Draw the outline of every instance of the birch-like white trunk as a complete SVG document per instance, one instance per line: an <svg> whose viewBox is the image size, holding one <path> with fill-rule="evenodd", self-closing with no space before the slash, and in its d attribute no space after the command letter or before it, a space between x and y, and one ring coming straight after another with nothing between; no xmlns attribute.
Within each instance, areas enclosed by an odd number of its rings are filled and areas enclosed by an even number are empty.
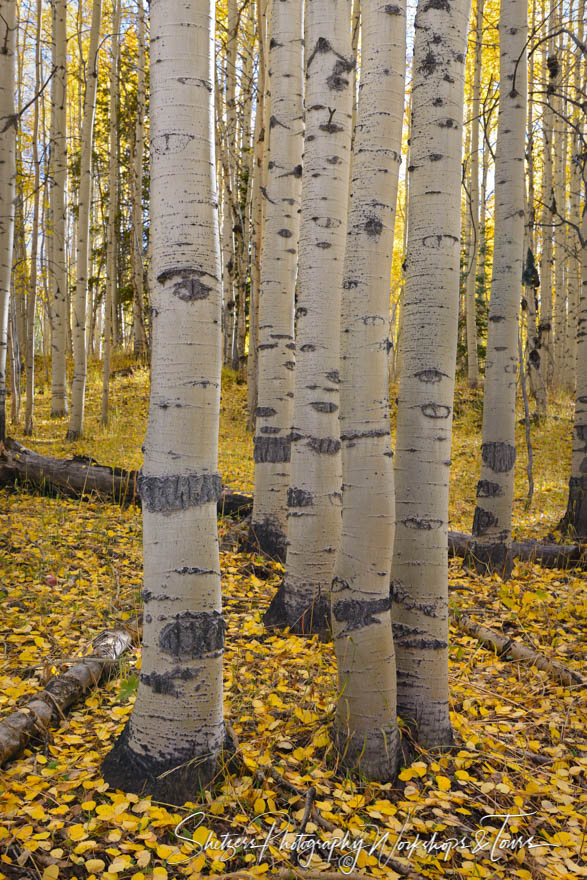
<svg viewBox="0 0 587 880"><path fill-rule="evenodd" d="M147 341L144 317L143 217L142 202L144 137L145 95L145 33L143 0L138 0L137 17L137 44L138 48L137 67L137 101L133 165L132 233L133 263L133 331L134 353L137 357L143 356L147 349Z"/></svg>
<svg viewBox="0 0 587 880"><path fill-rule="evenodd" d="M247 361L247 430L252 433L255 429L255 414L258 396L258 306L260 290L260 267L263 230L263 207L265 199L262 194L265 165L264 157L265 149L265 110L266 104L265 91L266 68L265 64L266 24L266 0L256 0L256 23L258 50L257 99L253 140L253 157L252 170L253 178L251 194L251 255L250 268L251 288L249 310L249 355Z"/></svg>
<svg viewBox="0 0 587 880"><path fill-rule="evenodd" d="M341 525L341 468L339 410L340 303L348 208L348 189L352 112L352 72L355 62L351 55L350 0L308 0L305 13L305 129L301 216L294 411L291 438L291 474L288 495L288 542L285 578L264 619L268 625L288 625L295 632L324 632L329 629L331 580ZM293 357L287 361L294 368Z"/></svg>
<svg viewBox="0 0 587 880"><path fill-rule="evenodd" d="M394 527L393 467L390 435L388 346L390 282L402 134L406 44L405 5L385 5L376 0L362 0L362 48L358 114L355 132L352 182L342 292L340 386L340 422L343 467L342 528L332 584L332 622L338 671L338 698L334 738L344 766L358 768L368 779L392 779L397 769L399 741L396 712L396 677L389 590Z"/></svg>
<svg viewBox="0 0 587 880"><path fill-rule="evenodd" d="M27 298L26 317L26 400L24 434L31 437L33 432L34 397L35 391L35 325L37 293L39 231L40 197L39 127L40 123L40 103L42 99L39 94L41 79L41 30L42 2L37 0L37 19L35 43L35 66L34 95L38 96L34 102L32 132L31 136L32 144L33 192L33 211L31 236L30 285Z"/></svg>
<svg viewBox="0 0 587 880"><path fill-rule="evenodd" d="M518 363L518 320L520 308L524 255L525 185L525 134L527 103L527 72L526 45L528 30L526 0L510 0L501 6L499 30L500 38L500 98L495 170L496 185L494 254L488 327L481 456L482 460L481 475L477 487L477 502L472 530L476 563L483 569L499 571L505 578L511 571L510 547L516 449L515 444L515 405Z"/></svg>
<svg viewBox="0 0 587 880"><path fill-rule="evenodd" d="M119 147L118 126L119 70L120 46L119 32L120 26L120 0L113 0L112 17L112 33L109 116L109 194L107 240L107 269L104 332L103 365L103 376L101 402L101 425L108 425L110 368L112 343L112 309L116 299L117 279L117 264L118 236L117 232L118 198Z"/></svg>
<svg viewBox="0 0 587 880"><path fill-rule="evenodd" d="M271 13L269 61L269 87L271 91L270 150L267 180L264 189L266 201L261 260L258 341L258 383L254 448L255 470L255 488L251 535L265 553L284 560L287 540L287 495L290 477L291 430L293 413L295 350L294 319L296 276L300 222L303 132L302 105L302 0L273 0Z"/></svg>
<svg viewBox="0 0 587 880"><path fill-rule="evenodd" d="M86 307L88 286L90 223L90 214L92 183L92 149L97 87L101 9L101 0L93 0L89 50L86 68L86 82L81 133L81 149L76 258L76 283L73 308L73 331L74 373L72 386L70 419L66 439L75 440L82 436L84 423L85 392L87 369L86 324Z"/></svg>
<svg viewBox="0 0 587 880"><path fill-rule="evenodd" d="M0 445L4 442L6 435L6 385L9 305L12 267L15 215L16 141L17 120L15 114L14 92L15 87L16 21L16 0L0 0L0 44L3 48L0 58L0 154L2 158L0 165Z"/></svg>
<svg viewBox="0 0 587 880"><path fill-rule="evenodd" d="M109 783L133 791L146 790L165 802L194 801L216 772L217 759L225 741L222 698L222 660L225 626L222 614L216 508L222 482L217 470L221 353L221 286L215 170L214 110L214 7L211 1L187 5L179 0L153 0L151 7L151 193L153 264L153 316L152 381L144 466L140 480L144 525L144 627L142 664L138 694L130 721L103 765L104 774Z"/></svg>
<svg viewBox="0 0 587 880"><path fill-rule="evenodd" d="M553 245L554 230L553 226L555 205L554 200L553 171L553 140L554 118L550 90L557 88L558 72L556 68L548 65L548 59L552 57L553 41L550 41L544 52L543 65L545 71L543 89L547 97L543 115L542 176L542 190L541 194L542 208L541 216L542 236L542 249L540 267L540 315L539 328L540 350L540 365L543 375L544 382L547 388L552 384L554 370L553 349ZM550 0L550 19L552 19L557 0Z"/></svg>
<svg viewBox="0 0 587 880"><path fill-rule="evenodd" d="M467 373L469 386L476 388L479 382L479 370L477 346L476 298L477 278L477 266L479 251L479 226L480 214L479 205L480 191L479 186L480 152L479 148L482 57L484 0L477 0L475 23L474 77L471 111L471 158L470 181L470 210L469 214L471 238L471 246L468 256L469 260L465 296L467 355Z"/></svg>
<svg viewBox="0 0 587 880"><path fill-rule="evenodd" d="M581 281L577 314L576 371L575 410L573 436L573 446L567 510L562 524L580 540L587 541L587 217L586 200L583 210L580 239ZM584 198L587 198L587 163L583 159L583 168L582 181Z"/></svg>
<svg viewBox="0 0 587 880"><path fill-rule="evenodd" d="M52 307L51 416L61 417L67 414L66 379L66 324L67 318L66 299L68 295L66 245L67 132L66 108L67 68L66 31L66 0L56 0L53 4L53 57L54 77L52 91L52 132L51 155L52 169L51 208L53 232L51 249L52 259Z"/></svg>
<svg viewBox="0 0 587 880"><path fill-rule="evenodd" d="M419 742L425 747L447 745L452 739L448 707L448 500L459 293L462 125L464 93L464 65L470 0L419 1L417 13L414 58L406 278L402 335L402 365L399 392L395 470L396 488L396 527L392 576L392 610L397 671L398 714L414 727Z"/></svg>

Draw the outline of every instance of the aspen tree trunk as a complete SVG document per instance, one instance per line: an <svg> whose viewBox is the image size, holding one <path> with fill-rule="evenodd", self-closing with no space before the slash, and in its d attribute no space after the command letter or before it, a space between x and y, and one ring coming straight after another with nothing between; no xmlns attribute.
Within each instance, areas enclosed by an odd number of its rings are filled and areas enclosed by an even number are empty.
<svg viewBox="0 0 587 880"><path fill-rule="evenodd" d="M385 780L393 778L397 769L399 742L396 711L396 678L389 591L394 525L393 467L390 435L388 338L389 318L389 292L402 134L406 44L404 5L385 5L376 0L362 0L362 50L358 118L355 131L353 168L342 293L340 385L340 424L342 447L343 479L341 541L337 551L332 584L332 623L338 671L338 698L334 737L344 766L357 768L369 779Z"/></svg>
<svg viewBox="0 0 587 880"><path fill-rule="evenodd" d="M523 278L527 308L527 367L531 391L536 403L536 418L543 421L547 410L547 395L543 372L540 367L541 357L540 353L541 343L538 321L538 292L540 285L540 278L535 262L535 223L536 219L535 196L534 132L533 97L531 91L528 96L527 135L527 189L528 193L526 215L525 263ZM531 53L529 60L528 83L534 84L535 53ZM531 30L534 34L536 14L536 0L533 0Z"/></svg>
<svg viewBox="0 0 587 880"><path fill-rule="evenodd" d="M39 138L40 102L43 98L39 95L41 79L41 30L42 2L37 0L37 22L35 44L35 68L34 95L38 96L34 102L32 133L33 198L33 215L32 219L30 287L27 299L26 320L26 398L24 436L32 436L33 432L35 365L35 318L37 298L38 258L40 194L40 168L38 148Z"/></svg>
<svg viewBox="0 0 587 880"><path fill-rule="evenodd" d="M352 4L351 25L352 38L351 45L351 50L353 58L357 59L358 55L359 40L361 33L361 4L360 0L353 0ZM357 66L356 62L352 72L352 118L351 141L351 151L349 183L350 188L352 177L352 168L354 153L354 142L357 117L358 104L357 89Z"/></svg>
<svg viewBox="0 0 587 880"><path fill-rule="evenodd" d="M408 235L402 338L402 358L396 444L396 527L392 576L392 610L397 670L398 714L414 727L420 743L427 748L452 742L448 705L448 494L459 298L462 123L464 94L464 65L470 0L420 1L417 8L412 101Z"/></svg>
<svg viewBox="0 0 587 880"><path fill-rule="evenodd" d="M478 285L477 296L480 301L486 302L487 278L487 267L488 263L487 254L487 209L488 191L489 161L490 159L488 147L484 139L483 150L481 180L480 209L479 250L477 273L477 283Z"/></svg>
<svg viewBox="0 0 587 880"><path fill-rule="evenodd" d="M0 165L0 446L4 443L6 436L6 385L9 306L12 269L15 211L16 149L16 135L17 121L14 103L16 39L16 0L0 0L0 44L4 50L0 53L0 154L2 158Z"/></svg>
<svg viewBox="0 0 587 880"><path fill-rule="evenodd" d="M227 0L227 27L225 88L226 125L224 129L224 141L223 146L225 157L224 167L225 181L223 192L222 249L223 261L223 291L225 328L224 349L224 365L235 367L233 354L236 347L235 338L236 309L237 305L235 294L236 254L233 233L234 218L232 210L231 197L236 198L235 184L237 179L235 168L237 160L235 147L236 137L236 76L238 37L238 12L236 0ZM217 111L221 115L221 106Z"/></svg>
<svg viewBox="0 0 587 880"><path fill-rule="evenodd" d="M476 388L479 382L479 371L477 347L476 300L477 266L479 251L479 166L480 93L481 89L482 54L484 0L477 0L476 9L473 94L471 112L471 157L470 202L471 248L468 257L469 259L465 298L467 349L467 373L469 387Z"/></svg>
<svg viewBox="0 0 587 880"><path fill-rule="evenodd" d="M553 305L552 285L553 263L553 238L554 234L553 223L554 196L553 179L553 137L554 117L550 95L550 89L557 89L558 72L555 67L549 66L548 59L553 57L551 40L549 49L545 53L543 65L545 73L544 91L547 95L547 102L544 108L543 135L542 215L541 219L542 233L542 249L540 269L541 287L540 319L539 326L540 347L542 352L540 360L545 384L548 388L552 384L554 368L552 345ZM551 18L556 0L550 0Z"/></svg>
<svg viewBox="0 0 587 880"><path fill-rule="evenodd" d="M223 289L224 331L224 364L232 367L235 321L235 310L236 304L234 294L234 249L232 229L232 214L228 189L229 183L226 179L226 170L224 175L223 196L222 227L222 267Z"/></svg>
<svg viewBox="0 0 587 880"><path fill-rule="evenodd" d="M288 546L285 578L264 619L268 625L289 625L293 632L325 632L329 629L331 580L341 524L341 446L338 420L339 400L340 303L347 218L352 109L352 71L355 63L351 55L350 0L308 0L305 15L305 72L306 76L304 162L302 190L294 411L291 439L291 475L288 493Z"/></svg>
<svg viewBox="0 0 587 880"><path fill-rule="evenodd" d="M482 463L472 533L475 540L473 553L479 569L499 572L506 578L511 572L512 562L510 551L515 459L515 404L518 362L518 325L523 267L525 180L525 130L527 106L527 0L511 0L501 6L499 30L500 38L500 98L495 170L496 189L495 204L495 241L488 330L482 437Z"/></svg>
<svg viewBox="0 0 587 880"><path fill-rule="evenodd" d="M566 529L572 531L577 538L583 541L587 540L587 211L584 207L581 231L581 286L577 319L577 369L572 460L567 509L561 525ZM587 179L585 171L587 165L583 159L583 180L587 196Z"/></svg>
<svg viewBox="0 0 587 880"><path fill-rule="evenodd" d="M260 288L260 267L263 225L263 208L264 198L262 194L264 169L265 125L265 27L266 15L264 14L265 0L257 0L256 6L258 50L257 99L253 143L254 154L252 167L253 171L251 214L251 267L250 271L251 289L249 309L249 354L247 362L247 430L252 433L255 429L255 415L258 397L258 307Z"/></svg>
<svg viewBox="0 0 587 880"><path fill-rule="evenodd" d="M144 136L145 96L145 33L143 0L139 0L137 15L137 44L138 48L137 69L137 113L136 117L133 171L132 231L133 265L133 329L134 353L137 358L145 355L147 348L147 342L144 318L143 218L142 201Z"/></svg>
<svg viewBox="0 0 587 880"><path fill-rule="evenodd" d="M217 770L217 760L225 740L222 698L222 660L225 626L222 614L216 508L222 481L217 471L221 354L221 284L215 173L214 112L214 7L211 0L187 5L179 0L153 0L151 7L151 194L153 265L153 327L151 396L143 472L140 481L144 523L144 630L140 684L131 718L102 768L109 784L131 791L147 791L159 799L177 804L197 800L199 788L207 785Z"/></svg>
<svg viewBox="0 0 587 880"><path fill-rule="evenodd" d="M581 245L578 236L571 230L571 241L568 278L569 287L568 296L568 336L570 371L576 388L578 361L578 320L581 284ZM575 108L574 119L575 130L571 135L570 194L569 203L570 220L577 229L581 226L581 197L582 189L581 156L584 149L584 114L582 108ZM574 93L577 98L581 94L582 84L582 68L583 52L577 47L574 60ZM585 2L581 0L577 12L578 22L577 36L581 44L584 38Z"/></svg>
<svg viewBox="0 0 587 880"><path fill-rule="evenodd" d="M118 212L118 177L119 155L118 123L119 73L120 45L119 35L120 25L120 0L113 0L112 17L112 38L110 84L109 127L109 190L107 248L107 270L104 333L103 376L101 403L101 425L108 425L110 367L112 340L112 309L116 300L118 235L116 227Z"/></svg>
<svg viewBox="0 0 587 880"><path fill-rule="evenodd" d="M74 374L72 388L70 417L66 440L76 440L82 435L84 422L85 390L87 369L86 328L86 305L88 289L89 250L90 228L90 214L92 183L92 150L98 71L98 60L101 12L101 0L93 0L89 50L86 68L86 82L81 133L81 152L77 233L76 264L76 285L74 298L73 319Z"/></svg>
<svg viewBox="0 0 587 880"><path fill-rule="evenodd" d="M554 204L556 208L554 235L554 382L559 389L566 386L564 371L566 343L566 326L567 308L565 274L566 253L565 242L565 223L561 221L561 217L568 217L566 205L566 181L567 167L566 144L567 140L566 121L563 117L564 104L560 93L565 91L565 70L562 34L555 39L555 54L551 61L559 66L558 81L555 94L552 98L554 115L553 138L553 164ZM557 27L560 23L560 15L551 24Z"/></svg>
<svg viewBox="0 0 587 880"><path fill-rule="evenodd" d="M52 313L51 416L61 417L67 414L66 379L66 322L67 318L66 301L68 295L66 250L67 133L66 107L67 69L66 32L66 0L53 0L53 57L54 77L53 81L52 122L53 136L51 146L52 169L51 206L53 232L52 239Z"/></svg>
<svg viewBox="0 0 587 880"><path fill-rule="evenodd" d="M258 351L258 388L256 412L256 433L254 442L255 484L251 536L265 552L284 561L287 536L287 497L290 475L291 433L293 410L295 351L294 318L296 276L300 221L303 132L302 103L302 0L272 0L268 76L272 99L270 159L265 187L266 198L260 281Z"/></svg>

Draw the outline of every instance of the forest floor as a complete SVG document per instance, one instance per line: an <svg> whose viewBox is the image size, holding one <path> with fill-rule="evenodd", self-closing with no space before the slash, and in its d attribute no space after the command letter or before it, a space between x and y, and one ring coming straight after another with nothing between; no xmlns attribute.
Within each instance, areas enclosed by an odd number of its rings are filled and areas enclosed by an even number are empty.
<svg viewBox="0 0 587 880"><path fill-rule="evenodd" d="M299 876L308 863L313 871L395 878L387 857L395 858L412 877L551 879L587 877L585 826L587 752L584 692L558 684L542 671L497 656L458 630L461 612L576 669L585 668L587 592L582 571L546 570L530 562L517 563L510 582L470 573L457 559L450 562L451 646L450 650L451 714L456 744L450 753L421 752L392 785L355 780L338 770L329 735L337 693L333 645L263 629L262 616L282 576L283 566L251 553L222 552L223 595L228 626L225 657L225 714L239 740L236 769L227 770L214 789L181 809L111 790L100 776L100 763L133 709L141 651L135 647L112 676L69 713L44 741L34 743L0 772L0 878L56 880L134 880L215 876L238 870L267 877L291 865ZM91 640L100 632L133 619L140 609L142 523L139 509L0 490L0 631L4 648L0 663L0 714L5 717L76 657L89 652ZM80 452L109 465L139 468L148 402L148 370L131 365L131 373L112 379L110 426L99 427L99 374L96 366L89 373L86 439L76 444L64 443L65 423L49 419L49 390L38 396L34 439L13 435L34 450L57 457ZM555 530L565 506L570 455L572 401L563 395L553 402L549 421L532 429L536 487L531 510L524 510L526 492L524 428L520 424L514 518L516 538L540 538ZM482 399L462 385L457 394L451 487L451 528L470 531L478 472ZM253 488L252 440L245 430L247 389L226 372L222 400L220 470L228 486L249 491ZM333 831L316 826L312 816L305 831L331 842L332 859L324 848L293 853L309 787L316 789L315 808ZM289 816L290 833L280 838L273 818L262 815L282 810ZM231 848L225 834L247 836L257 848ZM193 843L178 838L173 831L182 819L193 833ZM233 524L220 520L221 536Z"/></svg>

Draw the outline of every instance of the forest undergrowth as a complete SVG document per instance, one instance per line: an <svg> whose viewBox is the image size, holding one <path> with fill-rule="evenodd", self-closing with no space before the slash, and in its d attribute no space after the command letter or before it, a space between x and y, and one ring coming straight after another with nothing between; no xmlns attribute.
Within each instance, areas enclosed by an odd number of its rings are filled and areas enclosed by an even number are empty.
<svg viewBox="0 0 587 880"><path fill-rule="evenodd" d="M215 788L182 809L111 790L100 776L100 762L133 709L141 653L136 645L110 679L77 705L43 741L32 742L20 758L4 766L0 778L0 878L139 880L219 875L241 870L267 877L288 866L301 876L305 869L385 877L410 876L469 878L577 878L587 876L585 833L585 696L578 687L564 687L539 670L495 655L458 630L461 613L576 669L585 668L587 592L582 571L547 570L529 562L517 563L509 583L469 572L459 560L450 560L451 647L450 651L451 713L456 742L450 754L419 751L393 784L366 783L339 772L329 734L336 698L336 670L332 644L264 630L262 616L282 576L282 566L224 541L221 557L227 629L225 660L225 715L238 740L237 753ZM91 640L105 629L132 623L140 612L142 526L140 509L3 491L0 495L0 594L3 655L0 659L0 714L6 716L78 656L91 652ZM148 401L147 369L119 360L111 388L111 420L107 429L99 426L99 374L90 369L85 440L65 445L63 422L49 419L49 391L37 396L35 439L13 436L46 455L86 454L105 464L139 468ZM530 511L524 509L527 490L524 427L519 424L514 521L516 538L541 538L554 531L564 511L569 464L572 404L564 395L552 402L551 418L532 429L536 489ZM462 385L457 390L451 492L451 528L470 532L477 476L481 397ZM220 472L232 488L253 490L252 439L245 431L246 388L226 371L221 412ZM308 840L331 841L313 853L292 851L303 821ZM193 843L178 838L174 832L180 821L192 833ZM314 810L306 817L309 789L315 789ZM278 837L279 821L288 817L289 831ZM221 539L234 524L220 521ZM247 838L237 846L225 834Z"/></svg>

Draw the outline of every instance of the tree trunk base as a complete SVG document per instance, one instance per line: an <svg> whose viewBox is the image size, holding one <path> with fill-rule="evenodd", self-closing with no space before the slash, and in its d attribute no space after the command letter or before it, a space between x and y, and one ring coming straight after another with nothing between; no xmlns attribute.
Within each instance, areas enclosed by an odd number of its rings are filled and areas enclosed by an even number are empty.
<svg viewBox="0 0 587 880"><path fill-rule="evenodd" d="M397 727L373 728L361 733L353 733L343 726L336 725L333 732L333 741L339 756L341 766L351 771L357 772L369 780L382 783L390 782L396 780L400 756L400 735Z"/></svg>
<svg viewBox="0 0 587 880"><path fill-rule="evenodd" d="M561 520L558 527L563 533L570 533L580 540L587 541L587 474L580 477L571 477L569 481L569 489L567 509L564 516Z"/></svg>
<svg viewBox="0 0 587 880"><path fill-rule="evenodd" d="M81 431L72 429L68 429L65 436L65 441L70 442L75 442L80 439L82 435Z"/></svg>
<svg viewBox="0 0 587 880"><path fill-rule="evenodd" d="M464 558L467 565L479 573L485 575L496 573L506 582L511 576L513 569L514 561L510 546L499 542L488 544L479 543L473 538L469 549Z"/></svg>
<svg viewBox="0 0 587 880"><path fill-rule="evenodd" d="M216 777L224 764L222 751L220 755L206 755L199 758L190 753L174 755L168 759L162 759L150 754L140 754L134 751L130 744L129 721L125 726L110 752L106 756L102 764L101 771L105 780L113 788L140 795L151 795L154 799L180 807L188 801L195 803L202 800L202 792L210 787L212 780ZM224 752L234 753L234 744L229 734L225 732Z"/></svg>
<svg viewBox="0 0 587 880"><path fill-rule="evenodd" d="M287 536L279 529L274 526L269 518L265 518L263 522L251 523L246 542L247 549L252 552L256 550L275 560L284 563L286 558Z"/></svg>
<svg viewBox="0 0 587 880"><path fill-rule="evenodd" d="M288 591L286 584L283 581L265 613L263 620L265 627L283 629L289 626L290 632L300 635L312 635L317 634L324 641L330 641L332 637L329 603L325 596L320 595L312 602L300 601Z"/></svg>
<svg viewBox="0 0 587 880"><path fill-rule="evenodd" d="M397 714L405 723L412 739L425 749L437 748L442 750L454 746L454 736L450 721L448 702L439 702L414 699L411 695L402 695L401 688L398 692L397 705Z"/></svg>

